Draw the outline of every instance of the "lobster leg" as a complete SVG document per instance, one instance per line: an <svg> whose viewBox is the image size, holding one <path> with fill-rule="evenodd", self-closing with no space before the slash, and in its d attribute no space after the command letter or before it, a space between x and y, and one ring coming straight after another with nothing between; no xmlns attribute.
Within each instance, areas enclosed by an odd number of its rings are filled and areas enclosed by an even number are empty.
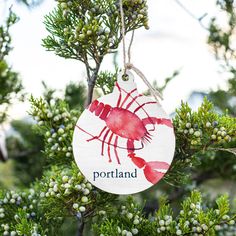
<svg viewBox="0 0 236 236"><path fill-rule="evenodd" d="M131 105L135 102L137 98L143 96L142 94L138 94L137 96L133 97L130 103L128 103L128 105L126 107L127 111Z"/></svg>
<svg viewBox="0 0 236 236"><path fill-rule="evenodd" d="M110 152L110 146L112 138L114 134L115 133L111 133L111 134L108 141L108 147L107 151L108 151L109 162L112 162Z"/></svg>
<svg viewBox="0 0 236 236"><path fill-rule="evenodd" d="M85 130L79 126L76 125L77 128L88 135L89 136L93 138L94 137L96 137L97 140L103 143L104 141L104 144L108 144L108 142L98 137L93 135ZM119 142L116 142L116 148L123 149L123 150L127 150L127 145L123 146L119 146L118 143ZM135 147L134 150L141 150L145 147L144 146L143 142L141 142L141 146L139 147ZM115 144L113 144L111 143L110 145L115 147Z"/></svg>
<svg viewBox="0 0 236 236"><path fill-rule="evenodd" d="M105 130L106 130L107 126L105 126L102 130L98 136L95 136L87 140L87 142L89 142L96 139L99 139Z"/></svg>
<svg viewBox="0 0 236 236"><path fill-rule="evenodd" d="M147 117L147 118L142 119L142 121L145 126L149 124L165 125L171 128L173 128L173 127L172 123L170 119L162 118L151 117Z"/></svg>
<svg viewBox="0 0 236 236"><path fill-rule="evenodd" d="M131 94L136 91L137 91L137 88L134 89L128 93L127 93L125 98L122 103L120 107L122 108L127 100L128 100L129 97L131 97Z"/></svg>
<svg viewBox="0 0 236 236"><path fill-rule="evenodd" d="M88 142L92 141L96 139L102 142L102 149L101 154L103 157L104 153L104 145L107 144L108 146L108 152L109 162L111 162L110 147L110 146L114 146L114 150L116 159L118 164L121 164L118 155L117 148L121 148L121 147L118 146L118 136L116 135L114 144L111 143L112 138L114 134L114 133L111 134L109 138L108 142L106 142L106 139L108 135L110 130L108 128L108 130L105 134L103 138L104 139L100 139L100 138L104 132L107 128L107 126L104 127L98 136L93 136L78 126L75 126L84 132L93 137L87 140L87 142ZM143 148L143 147L144 146L140 147ZM127 149L125 148L123 148L123 149Z"/></svg>
<svg viewBox="0 0 236 236"><path fill-rule="evenodd" d="M143 104L138 106L134 111L135 114L138 110L143 109L144 106L150 104L155 104L158 102L154 101L150 101L150 102L143 103Z"/></svg>
<svg viewBox="0 0 236 236"><path fill-rule="evenodd" d="M102 149L101 154L103 157L104 153L104 145L109 132L111 131L109 129L105 134L102 141ZM109 143L108 144L109 146Z"/></svg>
<svg viewBox="0 0 236 236"><path fill-rule="evenodd" d="M118 137L117 134L115 139L114 146L114 150L116 158L118 164L121 164L118 156L117 150L118 138Z"/></svg>
<svg viewBox="0 0 236 236"><path fill-rule="evenodd" d="M116 81L116 86L118 89L119 93L119 97L117 101L116 107L119 107L120 106L121 98L122 98L121 89L118 83Z"/></svg>
<svg viewBox="0 0 236 236"><path fill-rule="evenodd" d="M117 82L116 81L116 86L118 89L120 94L119 95L118 101L117 103L117 107L118 107L122 108L123 107L125 103L131 95L133 92L137 91L137 88L136 88L129 92L126 92L123 88L122 90ZM122 95L122 91L126 93L126 96L123 101L121 105L120 106Z"/></svg>

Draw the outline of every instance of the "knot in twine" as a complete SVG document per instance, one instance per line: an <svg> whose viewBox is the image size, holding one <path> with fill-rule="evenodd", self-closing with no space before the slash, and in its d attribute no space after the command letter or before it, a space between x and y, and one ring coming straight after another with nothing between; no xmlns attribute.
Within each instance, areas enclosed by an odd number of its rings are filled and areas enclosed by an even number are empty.
<svg viewBox="0 0 236 236"><path fill-rule="evenodd" d="M151 84L142 72L141 70L140 70L131 63L126 63L125 66L125 71L126 69L131 70L133 70L143 81L149 89L151 94L155 99L157 102L158 100L159 97L162 101L163 99L163 98L162 94L151 85Z"/></svg>
<svg viewBox="0 0 236 236"><path fill-rule="evenodd" d="M122 0L119 1L120 5L121 24L122 41L123 47L123 56L124 70L124 74L126 74L126 70L132 70L141 78L148 88L149 88L150 92L157 102L159 97L162 101L163 99L163 97L159 91L154 88L142 72L141 70L140 70L131 63L131 48L134 36L134 32L133 30L132 35L128 50L128 63L126 60L126 55L125 36L125 20L123 8L123 4Z"/></svg>

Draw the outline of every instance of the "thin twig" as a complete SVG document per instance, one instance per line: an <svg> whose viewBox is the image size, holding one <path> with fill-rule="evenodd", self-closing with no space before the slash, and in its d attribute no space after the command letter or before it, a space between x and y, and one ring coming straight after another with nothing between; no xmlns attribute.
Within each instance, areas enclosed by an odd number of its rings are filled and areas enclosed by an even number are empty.
<svg viewBox="0 0 236 236"><path fill-rule="evenodd" d="M202 22L202 21L208 14L209 13L205 13L199 17L198 17L189 10L181 1L177 0L174 1L190 16L194 19L198 21L201 27L205 29L206 30L208 30L208 27L205 26Z"/></svg>

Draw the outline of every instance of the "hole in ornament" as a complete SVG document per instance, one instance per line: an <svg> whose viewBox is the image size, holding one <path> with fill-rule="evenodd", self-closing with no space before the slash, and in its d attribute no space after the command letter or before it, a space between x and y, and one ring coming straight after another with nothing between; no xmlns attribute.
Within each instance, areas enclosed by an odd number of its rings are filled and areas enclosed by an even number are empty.
<svg viewBox="0 0 236 236"><path fill-rule="evenodd" d="M128 81L129 79L129 78L128 74L123 74L121 78L122 78L123 81Z"/></svg>

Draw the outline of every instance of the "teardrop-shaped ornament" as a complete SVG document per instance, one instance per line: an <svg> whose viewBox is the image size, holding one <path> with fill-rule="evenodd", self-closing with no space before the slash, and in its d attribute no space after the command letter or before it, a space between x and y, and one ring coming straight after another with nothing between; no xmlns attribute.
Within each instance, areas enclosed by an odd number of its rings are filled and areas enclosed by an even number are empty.
<svg viewBox="0 0 236 236"><path fill-rule="evenodd" d="M143 191L157 183L165 174L169 168L174 155L175 145L175 137L173 127L171 120L158 101L138 93L133 74L127 70L128 80L124 81L121 73L118 77L112 93L101 97L90 104L80 116L75 127L73 138L73 151L76 162L80 170L87 179L98 188L111 193L118 194L131 194Z"/></svg>

